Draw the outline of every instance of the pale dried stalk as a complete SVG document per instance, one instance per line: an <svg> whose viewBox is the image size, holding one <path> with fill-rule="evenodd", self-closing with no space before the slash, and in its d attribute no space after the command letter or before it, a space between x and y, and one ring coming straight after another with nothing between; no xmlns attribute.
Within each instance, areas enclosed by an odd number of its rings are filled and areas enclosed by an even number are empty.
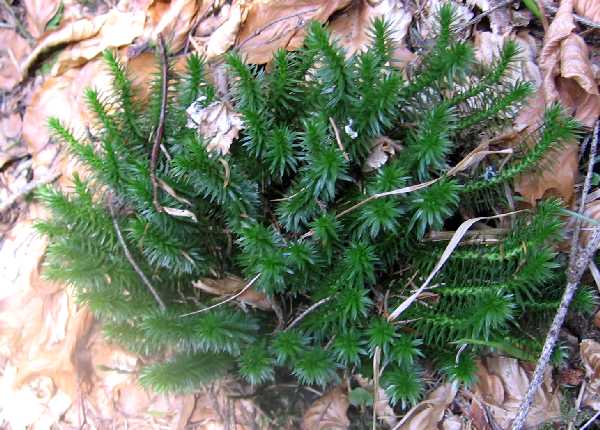
<svg viewBox="0 0 600 430"><path fill-rule="evenodd" d="M439 272L470 227L479 221L483 220L496 219L517 214L524 211L520 210L493 216L473 218L465 221L461 224L452 237L435 266L421 286L410 296L405 300L389 315L388 320L393 321L415 302L418 297L426 290L431 282L438 272Z"/></svg>
<svg viewBox="0 0 600 430"><path fill-rule="evenodd" d="M205 308L185 314L179 316L184 317L201 313L208 311L234 300L245 292L257 281L261 274L259 273L251 280L237 293L220 302Z"/></svg>
<svg viewBox="0 0 600 430"><path fill-rule="evenodd" d="M350 162L350 158L346 152L344 147L341 141L339 130L333 119L334 118L329 117L329 121L334 131L335 136L337 144L344 157L344 159L348 162Z"/></svg>

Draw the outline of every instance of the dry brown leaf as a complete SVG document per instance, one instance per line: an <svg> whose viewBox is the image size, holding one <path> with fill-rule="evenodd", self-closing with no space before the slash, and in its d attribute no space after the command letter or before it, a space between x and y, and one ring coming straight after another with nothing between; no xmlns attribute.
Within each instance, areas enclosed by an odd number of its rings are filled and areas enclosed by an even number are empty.
<svg viewBox="0 0 600 430"><path fill-rule="evenodd" d="M61 2L58 0L24 0L23 2L26 12L26 16L27 26L29 31L33 37L38 38L45 32L46 26L49 21L57 12Z"/></svg>
<svg viewBox="0 0 600 430"><path fill-rule="evenodd" d="M203 278L195 281L192 286L210 294L214 294L220 296L226 296L238 293L247 283L242 278L231 275L221 279ZM253 288L249 288L236 299L242 303L248 304L263 310L271 310L273 307L271 300L263 293Z"/></svg>
<svg viewBox="0 0 600 430"><path fill-rule="evenodd" d="M21 37L17 32L11 29L0 28L0 45L3 49L0 49L0 89L8 91L12 89L21 79L21 71L20 64L27 56L31 50L26 40Z"/></svg>
<svg viewBox="0 0 600 430"><path fill-rule="evenodd" d="M375 413L378 419L383 421L391 428L396 425L398 420L393 409L390 405L389 399L384 389L380 387L378 389L377 400L374 407ZM354 376L354 377L360 386L368 390L369 392L373 393L373 387L372 380L365 378L359 374Z"/></svg>
<svg viewBox="0 0 600 430"><path fill-rule="evenodd" d="M239 30L245 16L245 12L242 10L242 6L238 3L235 3L228 8L228 17L225 22L214 31L208 38L205 49L205 54L208 59L213 58L226 52L235 42Z"/></svg>
<svg viewBox="0 0 600 430"><path fill-rule="evenodd" d="M561 197L564 201L569 202L573 196L574 185L577 177L578 161L578 147L576 143L565 144L565 148L552 153L550 159L546 161L551 167L538 172L522 175L518 178L515 184L515 190L523 196L530 205L535 206L536 201L544 197L552 196Z"/></svg>
<svg viewBox="0 0 600 430"><path fill-rule="evenodd" d="M144 13L140 11L136 12L122 13L114 9L107 14L103 24L96 35L92 38L87 39L67 48L61 52L51 72L53 76L59 75L68 69L72 67L78 66L94 58L106 49L116 48L130 44L136 38L142 34L144 29L145 17Z"/></svg>
<svg viewBox="0 0 600 430"><path fill-rule="evenodd" d="M600 23L600 3L596 0L575 0L574 8L576 13L588 19L597 23Z"/></svg>
<svg viewBox="0 0 600 430"><path fill-rule="evenodd" d="M402 61L409 61L415 56L404 47L404 40L412 19L412 13L400 2L389 0L382 0L375 2L367 0L360 0L352 3L351 7L335 17L329 25L329 29L345 49L348 56L365 49L370 43L369 31L373 19L383 16L390 25L392 37L396 44L396 50L394 57L402 63Z"/></svg>
<svg viewBox="0 0 600 430"><path fill-rule="evenodd" d="M303 417L301 426L302 430L345 430L349 428L350 422L347 416L347 412L349 405L348 397L345 391L342 387L336 387L317 400L308 408Z"/></svg>
<svg viewBox="0 0 600 430"><path fill-rule="evenodd" d="M525 396L529 385L531 372L525 369L516 359L499 356L491 356L486 359L484 363L479 365L478 376L478 381L475 386L475 397L479 398L487 407L500 428L509 428L512 421L516 415ZM525 425L534 427L560 416L560 397L558 392L553 389L551 370L549 368L545 375L543 384L538 392L537 392ZM476 409L480 408L476 401L472 401L472 407Z"/></svg>
<svg viewBox="0 0 600 430"><path fill-rule="evenodd" d="M583 404L596 410L600 410L600 343L597 342L591 339L584 339L580 345L580 353L582 361L584 365L588 382L583 399Z"/></svg>
<svg viewBox="0 0 600 430"><path fill-rule="evenodd" d="M349 5L352 0L331 0L324 2L320 0L264 0L255 2L249 3L246 19L240 30L238 37L238 45L240 50L246 57L248 62L259 64L266 63L271 60L273 52L279 48L284 48L290 50L300 47L303 43L305 33L303 29L309 20L316 20L323 23L335 12Z"/></svg>
<svg viewBox="0 0 600 430"><path fill-rule="evenodd" d="M154 1L148 12L148 24L144 35L146 40L156 40L158 35L162 33L171 52L177 52L183 47L190 31L194 25L196 17L204 15L209 9L213 7L213 3L218 3L218 1L206 0L199 2L195 0L174 0L168 3L163 1Z"/></svg>
<svg viewBox="0 0 600 430"><path fill-rule="evenodd" d="M196 129L207 145L207 150L224 155L229 153L229 149L234 139L238 137L240 131L244 126L240 114L234 111L227 102L219 101L214 102L203 108L201 103L197 101L190 106L187 110L188 118L188 127Z"/></svg>
<svg viewBox="0 0 600 430"><path fill-rule="evenodd" d="M543 89L547 103L558 101L572 109L576 118L589 127L593 126L600 112L600 98L586 44L581 37L573 33L575 26L573 15L574 0L564 0L561 4L554 19L548 29L540 57L540 65L543 75Z"/></svg>
<svg viewBox="0 0 600 430"><path fill-rule="evenodd" d="M62 27L55 31L50 33L40 40L33 50L20 65L21 79L25 78L32 64L38 59L41 54L54 47L64 44L76 42L93 37L98 33L106 21L108 15L102 15L87 19L82 19L72 22L66 24Z"/></svg>
<svg viewBox="0 0 600 430"><path fill-rule="evenodd" d="M363 171L368 172L379 168L386 163L390 156L392 156L403 148L400 144L385 136L381 136L375 139L374 139L371 145L371 151L363 167Z"/></svg>
<svg viewBox="0 0 600 430"><path fill-rule="evenodd" d="M457 392L457 384L443 384L430 393L427 398L409 410L399 424L398 430L411 430L434 429L438 428L438 424L442 421L446 408L453 402Z"/></svg>

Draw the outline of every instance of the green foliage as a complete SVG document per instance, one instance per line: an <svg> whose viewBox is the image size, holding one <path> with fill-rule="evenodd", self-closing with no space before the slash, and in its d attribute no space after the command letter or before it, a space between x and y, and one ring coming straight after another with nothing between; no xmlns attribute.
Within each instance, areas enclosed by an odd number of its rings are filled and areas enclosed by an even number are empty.
<svg viewBox="0 0 600 430"><path fill-rule="evenodd" d="M246 125L226 155L209 152L207 138L187 126L187 107L205 108L220 101L215 88L206 81L204 60L191 55L184 73L178 74L167 64L167 75L158 74L147 99L143 99L112 52L104 56L115 83L109 95L89 89L85 97L95 118L89 129L93 139L79 138L57 119L48 120L51 131L81 161L89 175L85 181L75 175L70 193L45 187L37 194L53 215L36 227L50 239L45 272L50 278L68 282L102 322L106 336L145 357L140 382L161 392L189 391L227 373L254 385L269 383L281 372L294 375L300 383L326 386L352 371L370 374L374 351L381 350L381 382L392 402L405 409L423 396L422 361L433 357L444 377L468 385L474 383L476 353L492 349L529 358L540 346L520 339L546 324L544 316L558 306L560 269L552 243L561 233L560 202L542 201L535 210L515 215L494 243L459 246L433 281L435 285L403 313L402 322L389 320L390 313L412 293L434 267L445 246L427 239L431 230L455 230L465 214L486 215L507 209L504 201L479 202L520 174L531 173L563 141L577 137L578 125L557 106L548 107L539 131L526 138L508 163L492 157L450 178L447 171L473 149L482 135L490 137L511 119L531 90L531 85L509 80L519 50L509 41L492 65L476 64L471 44L457 40L455 11L447 5L440 9L437 39L418 66L401 71L396 66L390 27L382 18L372 23L370 48L349 57L320 23L310 23L304 47L297 52L276 51L271 68L246 64L238 53L227 53L226 62L233 86L230 101ZM222 299L192 285L205 276L218 283L231 274L252 282L253 293L263 293L279 313L257 308L244 296L213 307ZM155 173L150 171L149 152L159 122L163 79L168 85L165 131ZM367 164L373 145L384 137L402 147L379 168ZM581 290L573 308L589 310L595 299L590 290ZM163 311L130 262L134 260L167 307ZM396 190L434 180L408 193ZM153 200L153 174L156 178L158 203ZM465 346L456 360L457 344ZM496 174L482 177L487 168Z"/></svg>

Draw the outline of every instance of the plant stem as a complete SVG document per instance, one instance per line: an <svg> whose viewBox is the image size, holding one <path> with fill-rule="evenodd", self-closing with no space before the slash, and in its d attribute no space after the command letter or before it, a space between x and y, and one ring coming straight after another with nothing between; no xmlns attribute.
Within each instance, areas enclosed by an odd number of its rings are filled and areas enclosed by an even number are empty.
<svg viewBox="0 0 600 430"><path fill-rule="evenodd" d="M168 62L165 45L162 34L159 33L158 38L158 47L161 60L161 74L162 78L161 87L161 102L159 120L155 134L154 144L152 148L150 166L150 174L152 186L153 198L153 204L157 211L162 213L163 209L158 200L158 187L159 185L156 176L156 172L158 157L163 135L167 104L168 76Z"/></svg>

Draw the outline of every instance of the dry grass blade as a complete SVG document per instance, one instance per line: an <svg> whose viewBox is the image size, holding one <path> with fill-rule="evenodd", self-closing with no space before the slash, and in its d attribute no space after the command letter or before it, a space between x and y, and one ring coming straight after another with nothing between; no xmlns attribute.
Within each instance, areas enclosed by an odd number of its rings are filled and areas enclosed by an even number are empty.
<svg viewBox="0 0 600 430"><path fill-rule="evenodd" d="M496 219L508 216L511 216L524 211L520 210L493 216L473 218L463 222L456 231L452 237L434 268L420 287L410 296L404 301L389 315L388 320L392 321L396 319L425 291L435 276L442 268L471 226L482 220Z"/></svg>
<svg viewBox="0 0 600 430"><path fill-rule="evenodd" d="M242 288L239 292L216 304L196 311L181 315L179 317L184 317L201 313L211 310L229 302L235 299L243 294L257 281L261 274L259 273Z"/></svg>

